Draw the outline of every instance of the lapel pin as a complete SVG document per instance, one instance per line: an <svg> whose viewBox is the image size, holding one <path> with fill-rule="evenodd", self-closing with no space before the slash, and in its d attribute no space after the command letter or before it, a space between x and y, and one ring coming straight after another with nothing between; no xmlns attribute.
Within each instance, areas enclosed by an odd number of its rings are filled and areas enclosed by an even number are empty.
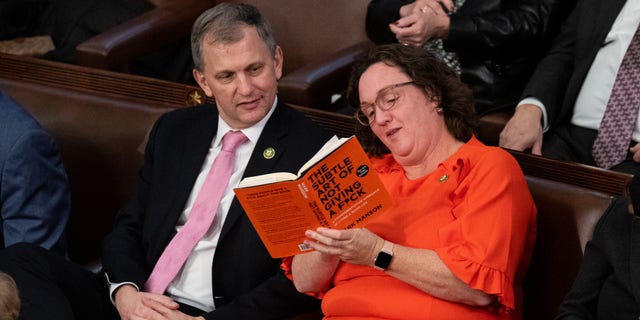
<svg viewBox="0 0 640 320"><path fill-rule="evenodd" d="M443 176L439 178L439 182L443 183L444 182L448 179L448 174L444 174Z"/></svg>
<svg viewBox="0 0 640 320"><path fill-rule="evenodd" d="M272 159L275 155L275 149L271 147L267 147L263 152L263 157L266 159Z"/></svg>

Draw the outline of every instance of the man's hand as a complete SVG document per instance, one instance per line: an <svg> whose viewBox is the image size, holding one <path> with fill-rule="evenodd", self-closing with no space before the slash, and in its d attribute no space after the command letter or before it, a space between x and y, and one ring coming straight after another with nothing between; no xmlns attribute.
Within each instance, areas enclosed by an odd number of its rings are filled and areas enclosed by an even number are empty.
<svg viewBox="0 0 640 320"><path fill-rule="evenodd" d="M541 125L542 112L539 107L531 104L525 104L517 107L515 112L511 119L509 120L500 134L499 141L499 145L504 148L520 151L531 148L533 154L541 155L543 136L542 123Z"/></svg>
<svg viewBox="0 0 640 320"><path fill-rule="evenodd" d="M640 143L636 143L633 147L630 148L630 151L633 155L633 160L640 163Z"/></svg>
<svg viewBox="0 0 640 320"><path fill-rule="evenodd" d="M450 20L448 14L452 10L454 5L452 0L420 0L404 6L400 7L400 19L389 25L390 29L396 36L399 42L408 45L421 46L432 38L445 38L448 36Z"/></svg>
<svg viewBox="0 0 640 320"><path fill-rule="evenodd" d="M136 288L130 285L124 285L115 292L115 303L121 319L126 320L141 320L145 319L154 320L169 320L174 319L178 320L195 319L177 310L180 305L168 297L163 295L143 292L139 292Z"/></svg>

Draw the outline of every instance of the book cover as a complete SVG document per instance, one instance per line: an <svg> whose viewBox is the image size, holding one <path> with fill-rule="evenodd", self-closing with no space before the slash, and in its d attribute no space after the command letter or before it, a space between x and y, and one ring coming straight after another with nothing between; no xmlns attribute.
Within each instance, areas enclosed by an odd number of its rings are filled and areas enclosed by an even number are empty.
<svg viewBox="0 0 640 320"><path fill-rule="evenodd" d="M365 226L369 221L392 205L392 200L369 160L358 140L353 136L349 138L335 138L331 140L295 174L278 172L243 179L238 188L234 189L236 196L245 210L249 218L272 257L277 258L294 255L311 250L303 244L304 231L322 226L337 229L346 229Z"/></svg>

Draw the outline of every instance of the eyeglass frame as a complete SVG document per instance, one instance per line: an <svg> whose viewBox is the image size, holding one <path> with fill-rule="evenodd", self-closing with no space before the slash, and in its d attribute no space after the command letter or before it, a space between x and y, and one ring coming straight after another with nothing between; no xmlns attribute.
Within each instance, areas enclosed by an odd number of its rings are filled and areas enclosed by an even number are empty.
<svg viewBox="0 0 640 320"><path fill-rule="evenodd" d="M383 97L382 93L386 91L413 84L416 85L415 80L410 80L412 81L403 82L390 85L378 90L374 103L370 103L367 105L372 105L374 112L376 107L383 111L387 111L393 109L396 105L397 100L394 100L389 107L384 108L379 102ZM363 113L361 105L353 116L357 122L364 126L370 126L375 120L375 112L372 118L370 118ZM361 117L365 117L368 121L365 123Z"/></svg>

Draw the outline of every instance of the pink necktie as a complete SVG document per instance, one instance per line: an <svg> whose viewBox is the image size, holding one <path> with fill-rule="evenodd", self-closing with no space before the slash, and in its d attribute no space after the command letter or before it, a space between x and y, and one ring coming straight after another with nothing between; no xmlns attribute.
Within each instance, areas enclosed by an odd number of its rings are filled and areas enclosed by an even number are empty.
<svg viewBox="0 0 640 320"><path fill-rule="evenodd" d="M621 162L626 158L630 144L633 131L637 120L640 103L640 27L636 31L626 52L617 74L605 112L602 119L597 137L594 143L592 153L598 166L603 168L608 169Z"/></svg>
<svg viewBox="0 0 640 320"><path fill-rule="evenodd" d="M222 139L222 149L217 156L195 201L185 224L174 237L161 255L145 285L145 291L162 294L170 283L176 276L197 243L207 231L211 225L218 206L232 173L235 159L235 149L247 140L246 136L240 131L228 131Z"/></svg>

